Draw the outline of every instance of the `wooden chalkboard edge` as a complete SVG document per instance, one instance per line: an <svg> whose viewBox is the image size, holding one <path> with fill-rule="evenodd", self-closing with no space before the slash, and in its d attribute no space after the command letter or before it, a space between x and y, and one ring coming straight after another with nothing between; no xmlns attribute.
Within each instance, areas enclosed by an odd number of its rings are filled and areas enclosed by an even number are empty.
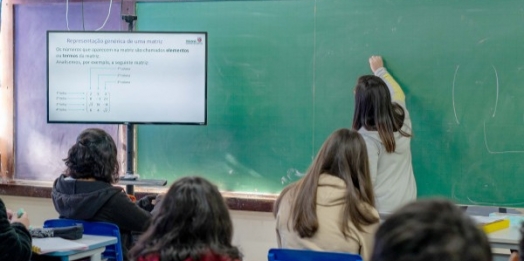
<svg viewBox="0 0 524 261"><path fill-rule="evenodd" d="M224 192L223 195L228 205L231 210L262 212L272 212L273 205L277 195L271 195L263 194L259 195L255 194L239 193ZM4 195L28 197L51 198L52 182L17 180L5 182L6 183L0 183L0 195ZM153 193L165 192L167 188L159 189L143 189L137 188L135 195L137 199L139 199L144 196Z"/></svg>
<svg viewBox="0 0 524 261"><path fill-rule="evenodd" d="M264 194L258 194L235 192L222 192L222 194L225 199L230 210L242 211L265 212L272 212L273 205L278 195ZM3 195L28 197L51 198L52 182L48 181L38 181L14 180L12 181L0 183L0 196ZM161 193L167 191L167 188L155 189L149 187L143 189L139 187L135 194L136 198L139 199L146 195L154 193ZM499 212L503 213L510 212L510 209L517 209L524 213L524 209L517 208L497 207ZM484 206L468 205L458 204L465 211L472 206L479 208L492 208L494 207ZM387 216L382 216L380 217L384 218Z"/></svg>
<svg viewBox="0 0 524 261"><path fill-rule="evenodd" d="M51 198L52 184L51 182L26 181L25 181L11 180L8 182L4 182L0 183L0 195L20 196L29 197Z"/></svg>
<svg viewBox="0 0 524 261"><path fill-rule="evenodd" d="M260 194L256 194L236 192L222 192L228 206L232 210L248 211L265 212L272 212L274 203L278 195Z"/></svg>

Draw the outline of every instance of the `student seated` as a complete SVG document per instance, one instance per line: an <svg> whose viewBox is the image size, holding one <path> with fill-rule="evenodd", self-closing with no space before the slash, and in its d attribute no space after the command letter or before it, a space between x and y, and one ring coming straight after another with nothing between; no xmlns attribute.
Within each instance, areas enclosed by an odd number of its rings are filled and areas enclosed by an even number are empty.
<svg viewBox="0 0 524 261"><path fill-rule="evenodd" d="M145 230L151 218L151 214L133 203L121 187L111 186L119 179L119 165L117 161L117 151L115 143L112 137L102 129L91 128L83 131L78 137L75 144L69 149L67 158L63 160L68 169L53 183L52 197L55 208L59 214L60 218L74 219L90 221L100 221L113 223L118 226L122 235L122 247L125 254L132 244L132 237L131 232L141 232ZM144 199L151 200L151 196Z"/></svg>
<svg viewBox="0 0 524 261"><path fill-rule="evenodd" d="M372 261L492 261L491 248L485 234L474 222L471 218L449 200L441 199L424 199L406 205L387 218L382 224L376 233Z"/></svg>
<svg viewBox="0 0 524 261"><path fill-rule="evenodd" d="M27 228L29 227L29 220L27 215L25 212L19 217L10 210L5 207L4 203L0 198L0 260L21 261L26 261L30 260L32 251L32 245L31 236Z"/></svg>
<svg viewBox="0 0 524 261"><path fill-rule="evenodd" d="M173 183L163 198L162 203L153 217L150 227L142 234L137 243L130 252L131 260L146 261L236 261L241 260L241 252L231 244L233 233L233 227L227 206L216 186L205 179L200 177L184 177Z"/></svg>
<svg viewBox="0 0 524 261"><path fill-rule="evenodd" d="M330 135L324 143L304 177L298 181L284 188L276 202L274 211L277 221L276 227L278 246L284 248L356 253L361 255L364 260L369 260L372 246L372 239L379 223L378 213L374 207L375 203L370 176L368 157L365 142L357 131L346 129L339 129Z"/></svg>

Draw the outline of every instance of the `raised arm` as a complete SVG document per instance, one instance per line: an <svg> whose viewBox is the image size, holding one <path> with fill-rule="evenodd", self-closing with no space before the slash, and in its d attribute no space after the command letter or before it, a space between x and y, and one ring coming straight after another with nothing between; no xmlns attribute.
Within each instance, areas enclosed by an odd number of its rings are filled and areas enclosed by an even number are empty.
<svg viewBox="0 0 524 261"><path fill-rule="evenodd" d="M391 93L392 101L400 102L405 105L405 95L400 86L392 76L388 72L384 66L382 56L370 56L369 61L370 67L374 74L384 80L388 87Z"/></svg>

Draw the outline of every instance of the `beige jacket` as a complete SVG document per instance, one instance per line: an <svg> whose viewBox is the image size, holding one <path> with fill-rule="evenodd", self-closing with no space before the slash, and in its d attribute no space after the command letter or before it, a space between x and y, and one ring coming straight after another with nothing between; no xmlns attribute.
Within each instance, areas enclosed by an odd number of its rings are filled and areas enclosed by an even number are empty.
<svg viewBox="0 0 524 261"><path fill-rule="evenodd" d="M321 251L342 252L347 252L359 254L363 257L363 260L370 260L373 243L373 238L379 223L363 227L363 231L358 231L350 221L349 225L351 235L346 239L340 230L341 215L345 202L346 185L342 179L328 174L321 174L317 190L317 215L319 224L319 228L313 237L309 238L301 238L292 228L293 224L290 216L291 208L291 192L286 193L281 200L276 219L276 228L278 244L280 248L300 249L305 249ZM378 211L369 205L369 210L378 217Z"/></svg>

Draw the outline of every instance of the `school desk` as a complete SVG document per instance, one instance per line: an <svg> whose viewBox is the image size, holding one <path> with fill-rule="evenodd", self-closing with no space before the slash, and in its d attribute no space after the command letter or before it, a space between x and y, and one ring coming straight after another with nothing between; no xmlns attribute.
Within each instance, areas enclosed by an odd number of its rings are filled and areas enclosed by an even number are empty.
<svg viewBox="0 0 524 261"><path fill-rule="evenodd" d="M60 251L43 254L44 256L48 256L59 257L61 261L77 260L77 259L89 257L91 261L101 261L101 255L104 251L106 246L114 244L117 242L117 238L110 236L104 236L90 235L84 234L82 238L74 241L75 242L88 245L88 250L82 250Z"/></svg>
<svg viewBox="0 0 524 261"><path fill-rule="evenodd" d="M520 232L518 227L510 227L508 228L493 232L487 234L492 249L498 249L505 250L502 252L498 251L494 251L493 255L494 257L494 261L502 260L507 261L511 249L518 250L519 248L518 244L521 236Z"/></svg>

